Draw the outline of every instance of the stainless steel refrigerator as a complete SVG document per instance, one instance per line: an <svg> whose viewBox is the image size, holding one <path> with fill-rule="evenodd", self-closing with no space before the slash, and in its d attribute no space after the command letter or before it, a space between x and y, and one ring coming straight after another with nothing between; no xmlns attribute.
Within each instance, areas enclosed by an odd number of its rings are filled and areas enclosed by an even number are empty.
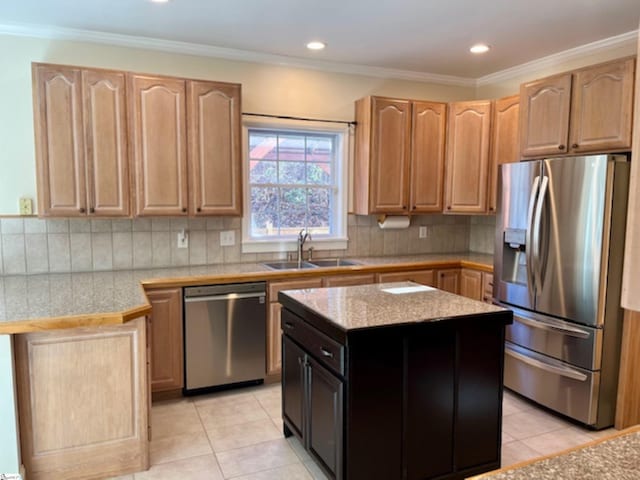
<svg viewBox="0 0 640 480"><path fill-rule="evenodd" d="M506 387L540 404L594 428L603 428L614 424L622 318L620 296L629 170L628 158L618 155L598 155L529 161L503 165L499 180L500 192L498 200L494 270L494 301L514 311L514 324L507 327L504 382Z"/></svg>

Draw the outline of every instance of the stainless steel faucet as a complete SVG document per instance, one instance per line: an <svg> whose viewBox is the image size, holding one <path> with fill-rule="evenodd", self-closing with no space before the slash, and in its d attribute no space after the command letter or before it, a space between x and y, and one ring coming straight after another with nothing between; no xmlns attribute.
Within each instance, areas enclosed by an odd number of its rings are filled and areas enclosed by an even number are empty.
<svg viewBox="0 0 640 480"><path fill-rule="evenodd" d="M304 228L300 230L298 235L297 254L297 268L301 268L303 256L303 250L304 244L307 240L311 240L311 234Z"/></svg>

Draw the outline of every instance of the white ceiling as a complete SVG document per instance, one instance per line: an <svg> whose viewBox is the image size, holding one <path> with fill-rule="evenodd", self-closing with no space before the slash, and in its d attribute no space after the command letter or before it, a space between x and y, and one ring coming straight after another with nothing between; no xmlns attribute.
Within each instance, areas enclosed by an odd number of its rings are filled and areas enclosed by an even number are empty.
<svg viewBox="0 0 640 480"><path fill-rule="evenodd" d="M0 2L0 24L46 26L192 43L199 45L289 57L305 61L314 60L474 79L559 52L637 30L640 17L640 0L417 0L172 0L167 4L154 4L147 0L7 0ZM489 43L493 49L483 56L474 56L467 50L475 42ZM309 52L304 45L314 38L328 43L323 52Z"/></svg>

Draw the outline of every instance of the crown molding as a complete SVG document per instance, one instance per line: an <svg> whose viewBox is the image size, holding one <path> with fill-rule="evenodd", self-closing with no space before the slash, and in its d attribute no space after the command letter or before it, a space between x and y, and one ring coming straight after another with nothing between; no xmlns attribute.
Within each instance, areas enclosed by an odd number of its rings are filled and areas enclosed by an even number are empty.
<svg viewBox="0 0 640 480"><path fill-rule="evenodd" d="M530 74L534 75L541 70L547 68L563 64L569 61L577 59L600 52L629 45L637 45L639 30L635 30L626 33L587 44L544 57L513 67L487 75L476 79L477 86L482 86L494 83L505 81Z"/></svg>
<svg viewBox="0 0 640 480"><path fill-rule="evenodd" d="M476 80L471 78L369 66L312 60L250 51L153 38L48 26L19 24L0 24L0 34L60 40L80 41L124 47L146 49L174 53L247 62L251 62L348 74L391 79L395 79L469 87L475 87Z"/></svg>

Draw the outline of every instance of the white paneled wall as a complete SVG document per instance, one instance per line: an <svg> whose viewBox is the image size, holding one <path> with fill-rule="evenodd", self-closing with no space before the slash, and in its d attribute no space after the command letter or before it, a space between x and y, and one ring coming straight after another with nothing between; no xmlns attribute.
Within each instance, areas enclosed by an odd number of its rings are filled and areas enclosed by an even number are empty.
<svg viewBox="0 0 640 480"><path fill-rule="evenodd" d="M231 247L221 247L219 240L221 230L234 230L236 239L241 239L240 218L214 217L203 219L165 218L111 219L41 219L30 217L0 218L0 274L12 274L108 270L263 261L282 258L283 254L242 254L240 242ZM478 251L483 252L494 245L479 240L492 225L480 223L465 216L426 215L413 217L411 227L404 230L380 230L374 216L350 216L348 230L349 242L347 250L317 251L315 256L372 256L429 253L465 252L475 245ZM189 231L189 248L177 249L177 233L184 228ZM419 239L418 227L428 225L429 233L427 238Z"/></svg>

